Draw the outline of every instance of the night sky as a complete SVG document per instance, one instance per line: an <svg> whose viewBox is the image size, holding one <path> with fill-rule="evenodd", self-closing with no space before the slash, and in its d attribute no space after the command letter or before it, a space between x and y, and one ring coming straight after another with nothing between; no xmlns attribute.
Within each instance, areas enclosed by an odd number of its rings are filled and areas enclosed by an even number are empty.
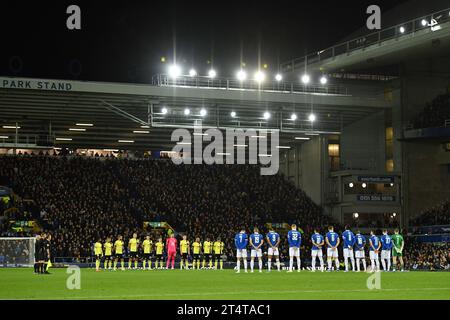
<svg viewBox="0 0 450 320"><path fill-rule="evenodd" d="M0 5L0 75L47 78L149 83L153 75L164 71L176 55L177 62L187 69L194 66L200 74L205 74L212 65L220 77L233 75L243 61L247 69L252 70L264 63L268 64L268 72L276 72L278 63L330 46L364 25L367 17L366 9L369 4L378 4L384 12L404 1L399 0L319 1L253 1L249 0L207 1L123 1L119 3L108 1L59 1L2 1ZM80 5L82 13L82 31L71 31L66 28L66 7L71 4ZM160 62L162 56L167 58L166 65Z"/></svg>

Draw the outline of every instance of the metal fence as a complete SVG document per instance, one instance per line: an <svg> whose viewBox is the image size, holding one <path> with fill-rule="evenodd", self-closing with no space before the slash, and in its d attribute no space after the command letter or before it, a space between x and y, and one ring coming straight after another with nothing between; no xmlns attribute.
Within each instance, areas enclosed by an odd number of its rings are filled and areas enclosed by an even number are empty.
<svg viewBox="0 0 450 320"><path fill-rule="evenodd" d="M156 86L183 87L194 88L227 90L248 91L279 92L277 93L306 93L329 94L348 94L347 88L341 85L331 84L305 84L282 81L267 81L259 82L253 79L251 79L240 81L236 79L222 78L212 78L204 76L180 76L175 79L166 74L158 74L153 77L152 84Z"/></svg>
<svg viewBox="0 0 450 320"><path fill-rule="evenodd" d="M348 54L354 51L368 47L372 45L381 45L383 42L394 39L399 39L406 36L410 37L415 35L419 31L432 32L440 29L442 24L450 21L450 7L424 16L383 29L373 33L362 36L317 52L312 53L303 57L291 60L280 65L280 70L285 71L293 71L297 69L302 69L309 64L320 62L327 59L334 58L339 55Z"/></svg>

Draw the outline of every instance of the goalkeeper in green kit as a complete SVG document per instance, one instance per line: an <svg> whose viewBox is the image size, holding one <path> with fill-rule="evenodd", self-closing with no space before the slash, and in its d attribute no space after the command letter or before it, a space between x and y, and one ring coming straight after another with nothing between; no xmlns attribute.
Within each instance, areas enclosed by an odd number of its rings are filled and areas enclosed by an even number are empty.
<svg viewBox="0 0 450 320"><path fill-rule="evenodd" d="M393 261L393 269L394 273L396 271L397 263L397 256L399 259L400 264L401 268L401 271L404 271L403 251L404 245L404 240L398 229L395 229L394 233L395 234L391 236L393 247L392 253Z"/></svg>

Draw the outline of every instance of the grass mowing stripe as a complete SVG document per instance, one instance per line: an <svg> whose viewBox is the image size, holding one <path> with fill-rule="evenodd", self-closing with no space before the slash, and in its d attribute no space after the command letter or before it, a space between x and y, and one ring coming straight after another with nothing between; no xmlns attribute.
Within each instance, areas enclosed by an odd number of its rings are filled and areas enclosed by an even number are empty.
<svg viewBox="0 0 450 320"><path fill-rule="evenodd" d="M127 298L134 298L157 297L163 296L167 297L190 296L209 296L232 295L236 295L247 294L251 295L256 294L276 294L309 293L336 293L359 292L381 292L385 291L389 292L398 291L413 291L417 292L424 291L429 291L450 290L450 288L391 288L385 289L372 290L366 289L344 290L284 290L262 291L255 291L219 292L213 292L171 293L151 294L129 295L121 295L83 296L82 297L76 296L70 297L70 299L104 299ZM46 297L45 299L53 300L56 299L61 299L61 297ZM12 299L4 299L8 301Z"/></svg>

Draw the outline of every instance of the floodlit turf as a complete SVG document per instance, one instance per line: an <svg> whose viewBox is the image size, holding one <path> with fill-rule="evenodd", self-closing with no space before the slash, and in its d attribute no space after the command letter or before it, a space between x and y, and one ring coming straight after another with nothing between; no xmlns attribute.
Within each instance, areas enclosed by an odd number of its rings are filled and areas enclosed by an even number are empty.
<svg viewBox="0 0 450 320"><path fill-rule="evenodd" d="M450 299L450 272L411 272L381 273L381 290L368 290L365 283L370 274L362 273L348 273L340 272L326 273L305 271L290 273L277 271L249 274L235 274L233 270L158 270L150 271L136 270L95 272L91 269L81 269L81 290L67 290L66 281L69 276L64 269L51 269L52 275L34 275L31 269L24 268L20 269L0 269L0 299L190 299L299 299Z"/></svg>

